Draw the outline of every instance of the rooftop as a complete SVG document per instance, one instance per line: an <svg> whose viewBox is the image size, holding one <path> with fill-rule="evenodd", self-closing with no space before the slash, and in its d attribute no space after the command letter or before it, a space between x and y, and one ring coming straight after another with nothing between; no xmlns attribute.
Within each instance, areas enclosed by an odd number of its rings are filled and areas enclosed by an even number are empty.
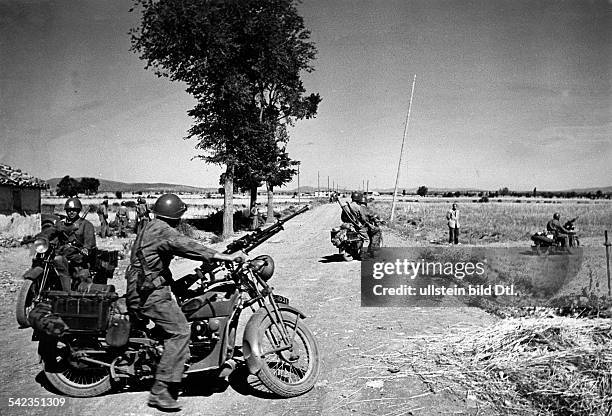
<svg viewBox="0 0 612 416"><path fill-rule="evenodd" d="M45 181L34 177L18 169L14 169L7 165L0 163L0 185L5 185L26 188L30 188L47 189L49 186Z"/></svg>

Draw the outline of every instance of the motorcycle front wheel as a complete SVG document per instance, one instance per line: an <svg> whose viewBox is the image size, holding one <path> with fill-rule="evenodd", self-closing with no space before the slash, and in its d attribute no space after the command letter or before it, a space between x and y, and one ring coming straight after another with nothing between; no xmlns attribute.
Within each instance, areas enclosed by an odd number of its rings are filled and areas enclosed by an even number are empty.
<svg viewBox="0 0 612 416"><path fill-rule="evenodd" d="M110 373L107 367L88 364L85 364L81 361L76 361L70 358L70 347L66 344L59 342L56 349L55 357L55 362L45 364L45 376L53 387L63 394L74 397L92 397L101 395L110 391L112 387Z"/></svg>
<svg viewBox="0 0 612 416"><path fill-rule="evenodd" d="M257 375L263 384L274 393L285 398L295 397L304 394L313 388L318 377L320 366L320 359L317 345L313 333L300 321L296 324L296 315L283 310L282 315L289 336L293 337L292 348L283 351L275 352L282 344L282 339L279 326L274 324L270 318L266 317L262 322L258 331L258 338L263 361L263 365Z"/></svg>
<svg viewBox="0 0 612 416"><path fill-rule="evenodd" d="M31 310L33 306L32 303L36 295L35 292L35 288L36 286L32 280L26 279L23 283L18 294L16 304L16 319L21 328L27 328L31 326L28 320L28 315Z"/></svg>

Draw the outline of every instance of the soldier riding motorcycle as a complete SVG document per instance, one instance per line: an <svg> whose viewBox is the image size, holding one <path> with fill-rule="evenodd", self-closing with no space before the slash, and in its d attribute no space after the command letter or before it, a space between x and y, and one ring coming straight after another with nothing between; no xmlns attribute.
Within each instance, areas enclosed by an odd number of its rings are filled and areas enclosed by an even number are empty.
<svg viewBox="0 0 612 416"><path fill-rule="evenodd" d="M312 389L318 376L320 366L318 348L314 336L304 323L305 315L290 304L287 298L274 294L269 282L274 273L274 262L270 256L260 256L242 263L222 261L205 262L192 273L177 280L169 285L188 324L190 333L189 342L190 357L187 363L186 374L213 370L220 377L226 377L240 364L245 364L251 374L256 375L267 388L281 397L294 397ZM132 327L124 298L117 299L113 286L99 285L94 287L82 285L79 292L46 291L41 303L65 322L65 328L59 323L48 333L43 330L50 326L42 319L41 325L35 325L35 339L40 339L39 350L45 363L44 371L51 384L62 393L77 397L89 397L103 394L128 383L150 380L154 377L164 350L165 333L157 327ZM307 209L307 207L265 229L259 229L230 244L224 253L229 254L241 251L247 253L281 230L284 222ZM243 327L242 349L236 348L240 317L247 308L254 312Z"/></svg>
<svg viewBox="0 0 612 416"><path fill-rule="evenodd" d="M344 205L338 200L342 210L341 218L343 223L340 227L336 227L331 230L331 241L334 246L338 247L340 255L347 261L354 259L362 260L368 254L373 255L376 250L382 245L382 232L379 226L384 222L377 216L369 213L367 209L367 201L363 192L354 191L351 195L351 202Z"/></svg>
<svg viewBox="0 0 612 416"><path fill-rule="evenodd" d="M81 281L92 281L93 277L92 273L96 262L96 245L93 225L81 216L82 204L78 198L69 198L65 204L66 218L60 221L44 223L42 231L34 238L34 247L36 254L32 262L32 266L24 275L24 281L18 294L16 306L16 314L17 322L23 327L28 327L29 323L27 317L34 300L42 290L52 289L61 290L71 290Z"/></svg>
<svg viewBox="0 0 612 416"><path fill-rule="evenodd" d="M562 252L567 252L572 248L580 246L580 242L576 233L575 222L579 217L572 218L561 227L559 222L560 218L559 214L555 213L552 220L548 222L546 230L534 234L530 237L534 244L532 247L532 251L539 253Z"/></svg>

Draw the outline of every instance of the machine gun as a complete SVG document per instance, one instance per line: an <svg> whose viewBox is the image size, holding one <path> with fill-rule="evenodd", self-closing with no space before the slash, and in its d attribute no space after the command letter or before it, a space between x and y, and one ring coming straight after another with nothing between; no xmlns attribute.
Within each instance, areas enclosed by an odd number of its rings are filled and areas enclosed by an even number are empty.
<svg viewBox="0 0 612 416"><path fill-rule="evenodd" d="M564 224L564 228L569 229L567 230L573 231L575 230L575 226L574 223L578 218L578 216L574 218L569 220Z"/></svg>
<svg viewBox="0 0 612 416"><path fill-rule="evenodd" d="M263 229L260 227L253 232L242 237L230 243L223 253L228 254L234 253L241 250L246 253L248 253L279 232L284 229L283 224L298 215L308 210L311 207L307 205L287 217L280 219L272 225Z"/></svg>

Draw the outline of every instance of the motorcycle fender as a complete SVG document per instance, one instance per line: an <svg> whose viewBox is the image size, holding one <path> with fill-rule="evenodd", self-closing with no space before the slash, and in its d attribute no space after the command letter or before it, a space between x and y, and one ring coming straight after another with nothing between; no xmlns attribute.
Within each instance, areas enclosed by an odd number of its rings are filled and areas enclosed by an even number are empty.
<svg viewBox="0 0 612 416"><path fill-rule="evenodd" d="M268 314L265 309L261 308L255 313L251 317L247 323L245 329L243 336L243 354L247 364L250 373L255 374L259 371L263 364L261 347L258 340L258 331L261 324ZM299 316L301 320L307 316L297 309L289 305L278 305L279 312L286 311Z"/></svg>
<svg viewBox="0 0 612 416"><path fill-rule="evenodd" d="M36 281L43 273L43 268L38 266L37 267L33 267L25 272L23 276L24 279L29 280Z"/></svg>

